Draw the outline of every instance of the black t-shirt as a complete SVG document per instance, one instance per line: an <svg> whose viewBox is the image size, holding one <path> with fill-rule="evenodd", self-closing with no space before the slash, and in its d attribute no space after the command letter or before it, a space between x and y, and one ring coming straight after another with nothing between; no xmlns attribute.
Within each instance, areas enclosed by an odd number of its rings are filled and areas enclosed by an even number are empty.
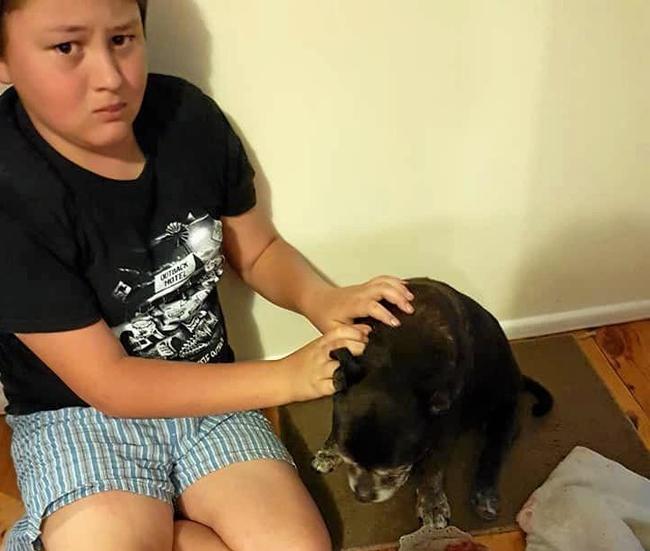
<svg viewBox="0 0 650 551"><path fill-rule="evenodd" d="M14 333L65 331L90 325L103 317L131 356L200 362L233 362L233 353L228 343L216 286L223 269L221 217L244 213L255 204L253 172L241 143L215 102L193 85L179 78L150 74L142 106L134 125L135 135L146 158L145 168L137 180L121 181L104 178L75 164L55 151L36 131L12 87L0 96L0 377L9 403L7 413L18 414L87 404L68 387L46 365L15 337Z"/></svg>

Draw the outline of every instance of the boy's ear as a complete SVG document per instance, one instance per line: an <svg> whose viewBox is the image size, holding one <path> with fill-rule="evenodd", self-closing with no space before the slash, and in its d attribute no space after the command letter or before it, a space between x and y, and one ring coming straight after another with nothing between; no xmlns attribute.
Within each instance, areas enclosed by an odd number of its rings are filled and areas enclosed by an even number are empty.
<svg viewBox="0 0 650 551"><path fill-rule="evenodd" d="M12 84L12 80L10 76L9 69L7 63L0 57L0 83L7 85Z"/></svg>
<svg viewBox="0 0 650 551"><path fill-rule="evenodd" d="M360 381L365 374L365 370L358 361L347 348L340 348L330 352L330 357L334 360L338 361L340 365L335 371L333 377L335 390L338 392L343 391Z"/></svg>

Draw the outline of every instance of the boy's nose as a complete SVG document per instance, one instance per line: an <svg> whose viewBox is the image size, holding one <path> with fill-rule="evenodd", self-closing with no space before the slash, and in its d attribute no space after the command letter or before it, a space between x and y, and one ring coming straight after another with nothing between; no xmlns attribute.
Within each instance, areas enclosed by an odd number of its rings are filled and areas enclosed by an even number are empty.
<svg viewBox="0 0 650 551"><path fill-rule="evenodd" d="M93 61L91 82L94 89L99 90L116 90L121 86L123 78L119 67L114 57L109 50L95 53Z"/></svg>

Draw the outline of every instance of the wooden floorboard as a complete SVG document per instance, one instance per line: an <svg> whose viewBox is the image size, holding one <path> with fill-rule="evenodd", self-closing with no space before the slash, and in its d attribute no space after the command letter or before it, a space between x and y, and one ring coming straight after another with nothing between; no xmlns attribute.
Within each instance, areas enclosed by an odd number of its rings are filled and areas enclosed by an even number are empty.
<svg viewBox="0 0 650 551"><path fill-rule="evenodd" d="M11 461L9 452L10 444L10 430L5 421L4 417L0 417L0 542L2 542L5 533L22 514L23 509L22 504L19 499L19 493L16 483L14 470Z"/></svg>
<svg viewBox="0 0 650 551"><path fill-rule="evenodd" d="M476 541L486 546L493 551L525 551L525 535L520 531L498 534L481 536L475 537Z"/></svg>
<svg viewBox="0 0 650 551"><path fill-rule="evenodd" d="M18 499L19 494L16 482L15 475L9 452L10 446L10 429L7 425L3 416L0 416L0 494L9 495Z"/></svg>
<svg viewBox="0 0 650 551"><path fill-rule="evenodd" d="M595 340L615 371L645 412L650 412L650 322L635 322L599 328L595 333Z"/></svg>
<svg viewBox="0 0 650 551"><path fill-rule="evenodd" d="M647 413L636 399L624 381L612 367L607 357L594 338L587 339L578 339L578 343L584 354L589 359L592 366L599 375L612 396L634 426L640 438L650 451L650 420Z"/></svg>
<svg viewBox="0 0 650 551"><path fill-rule="evenodd" d="M648 449L650 450L650 320L599 328L591 331L580 331L573 333L580 347L618 404L634 426ZM21 515L22 507L18 499L19 495L9 454L10 431L2 417L0 417L0 542L5 531ZM475 539L493 551L525 551L525 539L522 532L515 531L506 533L480 536ZM267 411L268 415L276 429L278 424L277 412ZM394 551L394 547L384 551Z"/></svg>

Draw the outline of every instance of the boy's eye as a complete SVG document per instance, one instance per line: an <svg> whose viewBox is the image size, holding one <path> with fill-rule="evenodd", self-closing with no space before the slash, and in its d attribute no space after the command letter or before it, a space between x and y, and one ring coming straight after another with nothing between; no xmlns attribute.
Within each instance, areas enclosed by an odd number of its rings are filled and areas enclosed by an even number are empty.
<svg viewBox="0 0 650 551"><path fill-rule="evenodd" d="M60 53L65 55L69 55L72 51L72 46L73 46L72 42L66 42L64 43L58 44L54 46L54 49Z"/></svg>
<svg viewBox="0 0 650 551"><path fill-rule="evenodd" d="M115 46L122 46L132 41L135 37L135 35L117 35L113 37L112 36L112 41Z"/></svg>

